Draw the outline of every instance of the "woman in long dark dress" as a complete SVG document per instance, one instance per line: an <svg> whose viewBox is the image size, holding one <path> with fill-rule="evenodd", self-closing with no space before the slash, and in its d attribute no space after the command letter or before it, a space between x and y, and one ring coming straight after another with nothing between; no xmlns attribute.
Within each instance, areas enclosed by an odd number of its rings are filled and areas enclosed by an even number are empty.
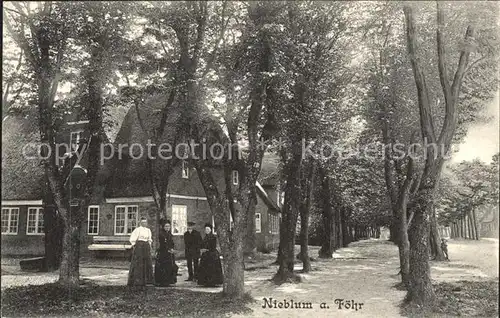
<svg viewBox="0 0 500 318"><path fill-rule="evenodd" d="M160 230L159 237L159 248L157 252L155 267L155 284L158 286L168 286L177 282L177 272L178 268L175 262L174 247L173 236L171 232L171 224L169 220L165 222L160 222L160 224L165 223Z"/></svg>
<svg viewBox="0 0 500 318"><path fill-rule="evenodd" d="M135 229L131 234L130 241L133 247L132 256L128 278L127 286L143 286L153 283L153 271L151 255L152 234L149 228L147 228L147 218L141 218L140 222L140 226Z"/></svg>
<svg viewBox="0 0 500 318"><path fill-rule="evenodd" d="M202 253L199 266L198 273L198 285L204 285L202 286L213 287L222 284L223 282L222 268L219 253L216 248L216 238L212 232L212 225L207 223L205 226L205 232L206 234L204 238L201 251Z"/></svg>

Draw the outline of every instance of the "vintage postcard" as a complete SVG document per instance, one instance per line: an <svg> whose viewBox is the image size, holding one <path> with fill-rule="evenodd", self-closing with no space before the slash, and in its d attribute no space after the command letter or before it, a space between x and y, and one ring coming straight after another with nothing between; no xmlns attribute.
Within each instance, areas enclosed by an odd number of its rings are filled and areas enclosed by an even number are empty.
<svg viewBox="0 0 500 318"><path fill-rule="evenodd" d="M499 207L499 118L500 4L491 1L7 1L3 2L2 90L1 317L498 317Z"/></svg>

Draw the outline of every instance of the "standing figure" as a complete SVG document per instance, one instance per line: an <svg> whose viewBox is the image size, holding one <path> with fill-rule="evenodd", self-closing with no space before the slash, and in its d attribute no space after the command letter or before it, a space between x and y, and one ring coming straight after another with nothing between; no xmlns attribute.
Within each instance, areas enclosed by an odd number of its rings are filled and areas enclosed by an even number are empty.
<svg viewBox="0 0 500 318"><path fill-rule="evenodd" d="M447 244L446 239L442 238L441 243L441 248L444 254L445 254L446 260L449 260Z"/></svg>
<svg viewBox="0 0 500 318"><path fill-rule="evenodd" d="M200 250L202 242L201 234L192 227L196 224L193 222L187 222L187 230L184 234L185 256L187 261L188 273L188 277L185 281L192 281L197 279L198 269L198 264L200 256ZM192 269L194 265L194 270Z"/></svg>
<svg viewBox="0 0 500 318"><path fill-rule="evenodd" d="M219 252L216 248L216 244L217 244L215 235L212 232L212 225L208 223L205 226L205 232L206 234L203 241L203 245L201 250L202 254L201 256L199 269L198 276L198 284L209 287L214 287L223 283L222 269Z"/></svg>
<svg viewBox="0 0 500 318"><path fill-rule="evenodd" d="M175 263L174 246L173 236L171 232L171 225L170 221L160 220L159 244L159 248L156 255L155 270L154 274L155 278L155 284L158 286L168 286L177 282L177 275L178 267Z"/></svg>
<svg viewBox="0 0 500 318"><path fill-rule="evenodd" d="M130 240L133 249L127 284L129 286L143 286L153 283L153 271L151 253L152 236L151 231L147 226L147 218L141 218L140 222L140 226L133 230L131 234Z"/></svg>

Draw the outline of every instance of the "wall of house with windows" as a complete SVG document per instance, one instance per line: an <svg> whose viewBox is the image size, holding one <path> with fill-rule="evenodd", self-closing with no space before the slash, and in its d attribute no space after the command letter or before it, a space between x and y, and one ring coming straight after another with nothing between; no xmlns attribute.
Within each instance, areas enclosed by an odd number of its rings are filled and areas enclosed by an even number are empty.
<svg viewBox="0 0 500 318"><path fill-rule="evenodd" d="M275 210L270 208L264 203L260 197L258 197L258 202L256 208L255 218L256 238L256 244L257 250L264 252L274 250L278 248L279 244L279 229L280 219L279 212Z"/></svg>
<svg viewBox="0 0 500 318"><path fill-rule="evenodd" d="M43 210L40 205L18 205L16 206L2 206L1 219L1 252L2 256L11 255L19 256L24 255L44 255L44 243Z"/></svg>
<svg viewBox="0 0 500 318"><path fill-rule="evenodd" d="M157 208L151 197L143 197L139 198L119 198L107 199L112 202L98 205L89 205L86 220L82 226L85 230L84 237L82 241L82 247L88 247L92 242L92 236L123 236L126 241L131 233L137 226L141 217L146 217L148 220L148 225L152 232L153 236L153 254L156 247L155 239L157 234L156 217ZM187 228L187 221L193 221L197 223L195 227L204 236L204 224L211 221L210 209L205 198L179 195L175 195L175 197L167 196L167 219L171 221L174 238L175 249L180 252L179 256L182 256L184 249L183 235Z"/></svg>

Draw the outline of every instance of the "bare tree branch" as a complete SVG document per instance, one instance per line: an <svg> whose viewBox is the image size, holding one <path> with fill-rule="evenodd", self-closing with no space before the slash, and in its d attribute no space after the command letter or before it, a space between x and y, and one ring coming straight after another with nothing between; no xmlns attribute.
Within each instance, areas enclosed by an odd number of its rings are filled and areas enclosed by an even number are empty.
<svg viewBox="0 0 500 318"><path fill-rule="evenodd" d="M417 44L415 30L415 21L411 7L405 5L404 10L407 28L406 33L407 36L408 50L416 83L419 106L421 127L422 133L422 138L427 138L431 143L435 143L436 138L432 118L430 99L428 93L428 89L423 71L420 66L418 59L416 50Z"/></svg>
<svg viewBox="0 0 500 318"><path fill-rule="evenodd" d="M437 43L438 53L439 73L445 100L445 116L443 125L438 142L440 145L444 145L447 151L455 131L457 123L457 113L456 108L459 92L470 56L470 52L465 45L460 55L458 66L456 71L454 77L451 87L447 79L448 73L446 66L446 58L443 40L444 18L444 13L437 0L437 21L438 25L437 32ZM473 37L474 29L470 26L466 29L465 40L466 44Z"/></svg>
<svg viewBox="0 0 500 318"><path fill-rule="evenodd" d="M209 72L212 67L220 43L224 37L225 31L229 22L230 18L228 17L224 24L224 19L226 11L227 3L225 0L223 3L221 18L222 19L222 23L218 39L217 40L214 48L210 54L204 71L202 74L201 78L204 78L208 72Z"/></svg>

